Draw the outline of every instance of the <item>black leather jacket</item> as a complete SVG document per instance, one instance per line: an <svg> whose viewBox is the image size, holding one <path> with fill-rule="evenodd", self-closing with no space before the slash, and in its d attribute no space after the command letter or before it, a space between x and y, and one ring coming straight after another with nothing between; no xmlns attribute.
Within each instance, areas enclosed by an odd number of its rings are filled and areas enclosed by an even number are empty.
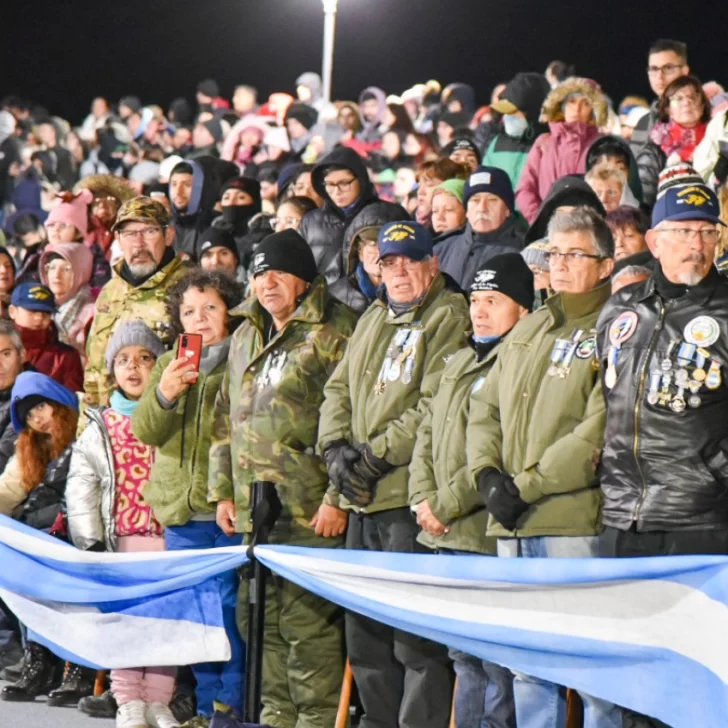
<svg viewBox="0 0 728 728"><path fill-rule="evenodd" d="M634 334L621 345L616 363L617 378L613 388L604 387L607 409L606 437L600 472L600 481L604 496L602 520L605 525L624 530L634 527L637 531L722 529L728 526L728 287L728 282L713 268L703 281L678 298L663 297L656 290L656 279L660 270L645 282L627 287L609 300L598 320L598 348L605 382L610 346L610 328L623 313L634 312L639 319ZM717 325L720 334L714 343L704 348L721 363L721 384L713 390L703 384L697 393L696 407L678 402L676 407L649 401L651 373L659 371L673 341L670 393L672 404L678 396L674 376L681 367L676 360L687 326L699 316L710 317ZM686 368L692 380L696 365L692 362ZM688 403L692 392L685 390L683 400ZM702 369L709 372L710 359Z"/></svg>

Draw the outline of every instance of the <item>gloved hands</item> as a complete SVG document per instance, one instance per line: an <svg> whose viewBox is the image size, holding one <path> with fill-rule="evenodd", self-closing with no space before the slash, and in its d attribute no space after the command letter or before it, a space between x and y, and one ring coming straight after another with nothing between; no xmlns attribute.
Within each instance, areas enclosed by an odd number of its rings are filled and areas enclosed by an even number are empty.
<svg viewBox="0 0 728 728"><path fill-rule="evenodd" d="M373 484L356 471L355 466L361 459L361 453L344 440L328 443L324 449L323 458L331 480L339 492L352 503L358 506L363 507L371 503L373 496Z"/></svg>
<svg viewBox="0 0 728 728"><path fill-rule="evenodd" d="M493 468L485 468L478 475L478 489L484 500L489 513L509 531L516 530L518 519L531 507L520 497L520 492L514 482L512 477Z"/></svg>
<svg viewBox="0 0 728 728"><path fill-rule="evenodd" d="M374 456L370 446L366 444L357 445L356 449L360 455L360 459L355 462L354 469L355 472L368 481L374 484L386 474L391 471L394 467L385 460Z"/></svg>

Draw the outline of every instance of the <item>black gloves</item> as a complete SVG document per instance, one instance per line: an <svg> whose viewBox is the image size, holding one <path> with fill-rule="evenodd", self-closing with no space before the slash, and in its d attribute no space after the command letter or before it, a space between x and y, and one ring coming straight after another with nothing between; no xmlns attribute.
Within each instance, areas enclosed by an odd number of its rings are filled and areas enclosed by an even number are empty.
<svg viewBox="0 0 728 728"><path fill-rule="evenodd" d="M367 480L376 483L379 479L392 470L394 466L391 465L386 461L373 455L371 448L368 444L362 444L357 446L357 450L361 457L354 466L354 471Z"/></svg>
<svg viewBox="0 0 728 728"><path fill-rule="evenodd" d="M488 510L498 522L502 524L507 530L512 531L516 529L518 520L531 507L520 497L520 492L510 476L501 472L494 468L485 468L478 475L478 489L486 504Z"/></svg>
<svg viewBox="0 0 728 728"><path fill-rule="evenodd" d="M373 486L363 477L355 471L354 466L361 458L360 452L344 440L340 440L326 444L323 454L323 458L329 474L330 479L339 492L352 503L363 508L371 502L373 495Z"/></svg>

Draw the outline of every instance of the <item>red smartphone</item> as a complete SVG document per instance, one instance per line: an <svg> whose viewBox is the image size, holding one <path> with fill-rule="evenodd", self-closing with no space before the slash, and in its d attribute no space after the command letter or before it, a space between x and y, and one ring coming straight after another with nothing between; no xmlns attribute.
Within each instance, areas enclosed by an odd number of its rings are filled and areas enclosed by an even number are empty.
<svg viewBox="0 0 728 728"><path fill-rule="evenodd" d="M199 372L202 352L202 336L197 334L191 334L183 333L178 337L177 352L177 358L187 358L194 363L195 371Z"/></svg>

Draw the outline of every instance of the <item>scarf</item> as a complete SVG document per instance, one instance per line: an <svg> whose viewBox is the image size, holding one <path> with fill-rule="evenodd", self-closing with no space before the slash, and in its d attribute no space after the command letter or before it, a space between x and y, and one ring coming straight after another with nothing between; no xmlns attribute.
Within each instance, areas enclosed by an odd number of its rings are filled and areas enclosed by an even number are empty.
<svg viewBox="0 0 728 728"><path fill-rule="evenodd" d="M59 334L60 339L65 343L70 343L68 341L71 328L78 319L81 311L88 303L92 302L92 297L90 289L88 285L81 288L72 298L57 307L57 312L53 315L53 319L56 324Z"/></svg>
<svg viewBox="0 0 728 728"><path fill-rule="evenodd" d="M695 128L686 128L671 119L667 122L657 122L650 132L650 140L660 147L668 158L676 152L684 163L691 161L696 147L702 140L705 135L707 124L701 121Z"/></svg>
<svg viewBox="0 0 728 728"><path fill-rule="evenodd" d="M355 272L356 280L360 290L367 300L371 302L376 298L377 290L377 286L372 281L364 269L363 264L360 262L357 266Z"/></svg>
<svg viewBox="0 0 728 728"><path fill-rule="evenodd" d="M110 397L110 405L113 410L127 417L131 418L139 403L139 400L131 400L126 397L121 390L115 388Z"/></svg>

